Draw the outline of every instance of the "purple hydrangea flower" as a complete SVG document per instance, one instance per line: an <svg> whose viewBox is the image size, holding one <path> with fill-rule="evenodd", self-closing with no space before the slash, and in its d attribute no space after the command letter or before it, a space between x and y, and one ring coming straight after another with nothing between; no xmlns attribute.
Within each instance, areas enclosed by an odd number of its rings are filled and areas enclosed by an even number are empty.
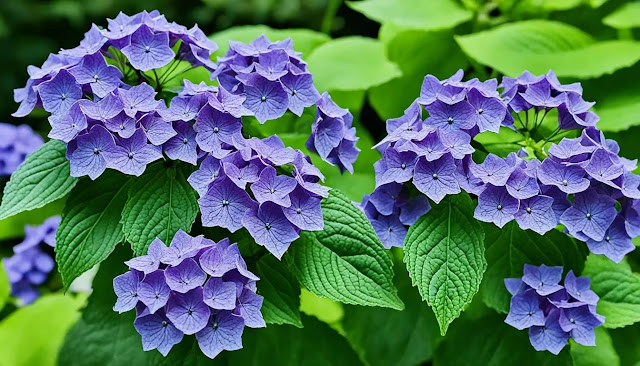
<svg viewBox="0 0 640 366"><path fill-rule="evenodd" d="M280 259L291 243L297 239L299 235L295 227L287 218L284 214L282 208L275 203L271 202L265 202L259 205L254 204L253 207L246 211L242 223L259 245L263 246L271 253L279 259Z"/></svg>
<svg viewBox="0 0 640 366"><path fill-rule="evenodd" d="M595 336L594 329L603 324L604 318L595 312L598 297L590 288L590 283L588 277L576 277L570 270L565 279L564 286L559 284L562 278L562 267L553 267L525 265L523 280L515 278L505 279L505 284L512 296L510 310L505 322L519 330L529 329L529 336L532 346L539 351L547 350L554 354L558 354L564 347L571 337L578 343L587 346L595 346Z"/></svg>
<svg viewBox="0 0 640 366"><path fill-rule="evenodd" d="M475 210L474 215L475 218L481 221L494 223L501 228L507 223L515 218L515 214L519 211L520 204L519 200L511 196L506 189L507 188L490 185L478 196L478 205Z"/></svg>
<svg viewBox="0 0 640 366"><path fill-rule="evenodd" d="M117 89L120 84L123 77L122 73L117 67L107 64L100 52L85 56L80 64L68 70L75 78L77 82L82 85L89 85L93 93L99 98L103 98L108 94Z"/></svg>
<svg viewBox="0 0 640 366"><path fill-rule="evenodd" d="M38 149L43 143L42 138L38 135L27 125L22 125L18 126L2 123L0 123L0 177L11 175L18 167L26 159L27 155Z"/></svg>
<svg viewBox="0 0 640 366"><path fill-rule="evenodd" d="M102 126L96 124L87 134L79 136L77 140L77 147L71 154L69 159L70 165L71 176L79 177L87 174L91 179L95 179L103 173L107 166L107 160L112 154L116 153L116 146L113 136Z"/></svg>
<svg viewBox="0 0 640 366"><path fill-rule="evenodd" d="M237 248L237 244L231 244L227 238L216 243L201 236L192 237L180 230L173 238L171 245L167 248L158 238L151 244L147 254L125 262L131 267L130 271L114 279L114 289L118 297L114 311L124 312L136 308L137 315L134 324L136 330L141 336L144 351L156 349L164 356L187 335L194 334L201 349L208 357L214 358L223 350L236 350L242 348L241 337L245 326L262 327L266 325L261 315L262 297L256 294L256 281L260 279L249 271Z"/></svg>
<svg viewBox="0 0 640 366"><path fill-rule="evenodd" d="M72 74L62 68L52 79L41 84L38 88L38 92L42 101L43 108L53 115L60 115L66 113L75 102L81 99L82 95L82 91L80 86L76 81Z"/></svg>
<svg viewBox="0 0 640 366"><path fill-rule="evenodd" d="M167 33L161 32L156 34L146 25L142 25L131 35L130 44L122 49L122 53L126 56L133 67L142 71L148 71L154 69L158 69L165 66L173 59L175 55L169 44L169 37Z"/></svg>
<svg viewBox="0 0 640 366"><path fill-rule="evenodd" d="M614 220L617 214L615 206L615 200L608 196L600 194L592 190L588 190L574 196L574 202L572 206L564 212L560 219L561 223L566 226L567 230L571 233L582 233L592 240L599 241L605 239L605 233Z"/></svg>

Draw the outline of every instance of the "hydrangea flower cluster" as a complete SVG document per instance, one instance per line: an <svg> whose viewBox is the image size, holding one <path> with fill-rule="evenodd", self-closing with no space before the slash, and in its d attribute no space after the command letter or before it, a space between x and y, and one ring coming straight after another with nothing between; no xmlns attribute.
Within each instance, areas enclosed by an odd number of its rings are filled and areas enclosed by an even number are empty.
<svg viewBox="0 0 640 366"><path fill-rule="evenodd" d="M640 235L640 188L640 177L632 173L638 164L618 155L619 147L615 141L605 139L603 133L592 126L598 118L589 108L594 104L582 100L582 90L579 84L561 85L552 72L537 78L526 72L518 78L504 78L502 98L497 94L495 80L461 82L461 72L442 82L429 75L425 79L420 97L405 112L405 116L387 121L388 136L377 145L383 156L374 166L376 173L376 190L363 200L362 206L385 246L402 246L409 225L430 208L424 199L417 212L412 204L408 210L418 216L403 216L403 207L414 199L403 185L411 179L416 189L438 204L447 194L455 194L463 190L479 197L474 218L502 227L514 219L522 229L530 229L542 235L562 223L570 235L587 243L592 252L604 255L617 262L634 249L631 238ZM544 143L550 141L561 130L582 128L581 137L553 142L548 150L539 149L542 162L522 149L503 158L489 153L482 163L473 162L470 142L478 133L497 130L501 125L515 129L512 113L516 115L525 134L537 128L552 108L558 109L558 127ZM430 117L422 120L420 105L424 105ZM529 110L535 110L529 121Z"/></svg>
<svg viewBox="0 0 640 366"><path fill-rule="evenodd" d="M162 158L162 150L169 156L175 155L179 145L190 132L190 127L180 123L180 119L166 119L162 117L167 108L164 102L156 99L157 93L167 81L190 68L202 66L210 70L216 69L209 55L218 48L196 25L190 29L168 21L156 11L148 12L144 11L133 16L121 13L114 19L108 19L108 29L101 29L94 24L78 47L50 55L41 67L29 66L29 78L25 87L14 91L14 100L21 104L14 117L26 116L36 107L41 107L51 114L49 121L52 127L49 137L67 142L72 176L87 175L94 180L108 167L133 175L141 175L148 163Z"/></svg>
<svg viewBox="0 0 640 366"><path fill-rule="evenodd" d="M156 349L165 357L174 345L180 342L184 335L195 335L200 348L207 357L214 358L223 350L234 351L242 348L242 334L245 326L256 328L266 327L260 311L264 299L256 293L256 281L260 279L248 270L236 244L231 244L227 238L216 243L202 236L192 237L182 231L177 231L169 247L157 238L149 246L147 254L127 261L130 271L115 278L113 283L117 301L113 309L121 313L136 308L135 328L142 338L142 344L145 351Z"/></svg>
<svg viewBox="0 0 640 366"><path fill-rule="evenodd" d="M231 144L224 143L224 149L231 149L227 155L222 156L211 153L204 158L199 169L187 179L201 196L198 201L201 209L203 226L218 226L234 232L243 227L247 229L258 245L263 246L277 258L281 258L292 242L298 238L301 230L317 231L323 229L324 225L320 203L322 198L328 196L328 188L317 183L325 177L301 151L284 146L283 142L276 135L263 139L253 138L245 139L240 135L228 137ZM294 167L291 174L282 174L290 166ZM224 138L220 128L220 138Z"/></svg>
<svg viewBox="0 0 640 366"><path fill-rule="evenodd" d="M42 138L38 135L27 125L23 125L17 126L0 122L0 177L11 175L26 158L27 155L36 150L43 144Z"/></svg>
<svg viewBox="0 0 640 366"><path fill-rule="evenodd" d="M11 295L20 300L20 304L27 305L36 300L41 295L36 286L42 285L47 279L55 264L52 250L47 250L47 246L52 248L55 247L55 234L61 219L58 215L48 219L42 224L38 226L25 226L25 240L13 247L14 255L3 259L2 263L11 287Z"/></svg>
<svg viewBox="0 0 640 366"><path fill-rule="evenodd" d="M339 166L341 172L348 171L353 173L353 163L356 159L360 150L355 147L357 139L352 123L353 117L349 111L341 108L334 103L326 92L321 97L313 83L313 78L300 54L294 51L291 38L281 41L271 42L266 36L262 35L248 44L234 41L229 42L229 49L225 56L218 59L218 67L211 77L218 80L220 88L243 97L243 106L250 110L260 123L279 118L288 110L301 117L304 107L317 105L316 119L312 126L312 133L307 143L308 148L330 164Z"/></svg>
<svg viewBox="0 0 640 366"><path fill-rule="evenodd" d="M565 347L570 337L579 344L586 346L596 346L594 329L604 323L604 317L596 313L596 307L599 297L590 288L590 281L588 277L576 277L572 270L567 273L563 285L559 284L562 277L563 267L554 267L525 265L523 278L505 278L505 285L512 296L510 310L505 322L519 330L528 329L530 342L535 349L539 351L546 350L556 355Z"/></svg>

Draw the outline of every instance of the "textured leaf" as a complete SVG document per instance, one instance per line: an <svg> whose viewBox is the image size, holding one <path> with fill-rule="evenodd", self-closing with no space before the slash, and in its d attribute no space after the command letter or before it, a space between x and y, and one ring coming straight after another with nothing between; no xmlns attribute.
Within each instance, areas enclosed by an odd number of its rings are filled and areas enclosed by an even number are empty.
<svg viewBox="0 0 640 366"><path fill-rule="evenodd" d="M221 48L214 54L221 56L225 54L229 48L228 44L230 40L248 43L263 34L272 41L283 40L287 38L292 38L294 50L302 53L304 57L308 56L312 50L331 39L328 35L307 29L286 29L284 30L271 28L264 25L250 25L248 26L238 26L226 29L220 32L214 34L209 37Z"/></svg>
<svg viewBox="0 0 640 366"><path fill-rule="evenodd" d="M472 319L467 315L452 325L450 332L437 349L433 365L437 366L460 365L481 365L492 366L515 365L560 366L573 366L572 359L567 345L558 356L545 352L536 351L530 344L527 331L520 331L504 323L504 317L496 314L491 314L476 320Z"/></svg>
<svg viewBox="0 0 640 366"><path fill-rule="evenodd" d="M560 77L594 78L634 64L640 59L640 42L625 40L617 40L597 42L587 34L572 26L558 22L545 20L532 20L506 24L486 31L457 37L458 44L467 55L481 64L489 66L508 76L517 76L524 70L528 70L535 74L542 74L551 69Z"/></svg>
<svg viewBox="0 0 640 366"><path fill-rule="evenodd" d="M300 286L296 280L283 263L279 261L274 257L270 255L263 255L256 263L256 273L261 279L257 282L258 292L264 299L261 311L265 320L269 324L290 324L298 327L302 327L299 310L300 306Z"/></svg>
<svg viewBox="0 0 640 366"><path fill-rule="evenodd" d="M595 80L586 81L583 85L585 90L586 97L597 102L596 107L596 111L600 118L597 127L606 132L615 132L624 131L634 126L640 126L640 86L637 81L637 76L640 71L640 64L633 67L618 71L612 75L604 76Z"/></svg>
<svg viewBox="0 0 640 366"><path fill-rule="evenodd" d="M343 328L347 338L362 358L371 366L402 365L411 366L423 364L431 359L441 338L437 330L437 322L432 310L423 303L419 295L413 288L402 263L398 261L395 265L396 279L399 295L405 304L405 309L400 312L384 308L345 306L345 313L343 323Z"/></svg>
<svg viewBox="0 0 640 366"><path fill-rule="evenodd" d="M365 90L403 75L397 65L386 58L383 44L377 40L363 37L353 36L340 38L326 43L316 48L307 58L309 69L314 74L314 81L319 91L350 90Z"/></svg>
<svg viewBox="0 0 640 366"><path fill-rule="evenodd" d="M381 306L401 310L404 305L398 297L392 282L393 274L392 262L364 213L354 206L346 196L334 188L328 198L321 200L325 226L323 231L312 232L302 231L298 240L291 245L284 258L294 274L305 287L317 295L324 296L336 301L348 304L371 306Z"/></svg>
<svg viewBox="0 0 640 366"><path fill-rule="evenodd" d="M80 275L105 259L124 238L120 217L127 198L126 192L129 185L129 178L115 171L107 171L96 181L84 179L73 189L64 209L61 222L56 235L56 260L66 289Z"/></svg>
<svg viewBox="0 0 640 366"><path fill-rule="evenodd" d="M64 339L64 343L59 354L59 365L90 366L100 365L119 366L158 366L181 365L199 365L210 364L210 360L201 353L196 344L193 336L185 336L182 342L174 347L167 357L163 357L157 350L146 352L142 350L141 338L134 328L135 311L119 314L111 309L116 300L112 282L114 277L127 271L124 261L131 258L131 252L125 246L120 246L106 261L102 263L93 283L93 291L79 321L71 328Z"/></svg>
<svg viewBox="0 0 640 366"><path fill-rule="evenodd" d="M313 317L303 315L302 320L305 327L301 329L288 325L270 325L265 329L245 329L243 336L243 349L241 350L227 353L230 365L257 366L267 365L290 366L318 366L341 365L358 366L362 363L345 338L332 329L326 324Z"/></svg>
<svg viewBox="0 0 640 366"><path fill-rule="evenodd" d="M67 195L79 180L70 176L70 165L65 156L67 146L61 141L53 140L48 142L27 157L25 161L13 174L5 187L0 208L0 220L27 211L42 207Z"/></svg>
<svg viewBox="0 0 640 366"><path fill-rule="evenodd" d="M504 285L504 279L523 276L523 269L525 264L538 265L544 264L550 266L563 266L565 273L572 269L575 273L580 274L583 270L586 257L586 245L578 243L570 237L556 230L551 231L541 236L532 231L520 229L516 222L512 221L501 229L492 224L484 224L485 236L486 257L488 265L481 288L482 299L488 306L500 312L505 313L509 312L509 305L511 296Z"/></svg>
<svg viewBox="0 0 640 366"><path fill-rule="evenodd" d="M426 30L437 30L447 28L452 28L459 24L467 21L471 19L473 14L459 5L453 0L367 0L363 1L350 1L346 3L355 10L362 13L369 18L380 23L393 23L408 28Z"/></svg>
<svg viewBox="0 0 640 366"><path fill-rule="evenodd" d="M602 22L607 25L619 29L624 29L635 28L640 27L640 3L636 2L631 2L622 6L602 19Z"/></svg>
<svg viewBox="0 0 640 366"><path fill-rule="evenodd" d="M583 346L571 341L571 354L574 361L574 366L597 366L601 365L614 366L620 365L620 359L616 352L611 338L607 330L602 327L595 328L596 342L596 347Z"/></svg>
<svg viewBox="0 0 640 366"><path fill-rule="evenodd" d="M484 255L484 233L482 227L473 217L473 203L467 194L464 193L448 197L411 226L405 240L404 249L406 266L414 286L417 286L422 297L433 309L440 326L441 334L445 334L450 323L459 316L464 306L470 302L478 290L487 264Z"/></svg>
<svg viewBox="0 0 640 366"><path fill-rule="evenodd" d="M189 232L198 212L198 207L196 193L186 180L191 168L179 164L168 168L161 164L155 164L129 189L127 202L122 213L122 221L125 237L132 247L135 255L143 255L152 241L158 236L166 245L170 243L175 233L180 229Z"/></svg>
<svg viewBox="0 0 640 366"><path fill-rule="evenodd" d="M57 355L62 343L65 334L80 316L78 309L82 304L81 300L70 295L50 294L42 297L32 304L18 309L12 313L0 323L0 344L2 344L2 352L0 352L0 365L15 366L56 366ZM67 363L59 363L63 365Z"/></svg>
<svg viewBox="0 0 640 366"><path fill-rule="evenodd" d="M390 30L390 28L399 28L390 24L384 24L380 30L381 38L384 31L390 39L385 42L388 58L399 66L402 72L402 77L395 79L371 89L368 95L371 104L381 118L385 120L391 118L401 116L406 108L412 103L419 94L423 79L428 74L432 74L442 79L450 76L460 68L464 69L467 63L466 57L455 42L451 31L429 32L417 30L406 31L402 29ZM430 52L424 52L424 48L426 44L430 45Z"/></svg>
<svg viewBox="0 0 640 366"><path fill-rule="evenodd" d="M591 289L599 295L600 299L597 305L597 311L606 318L604 326L608 328L615 328L624 327L640 321L640 275L632 272L629 264L625 261L617 264L602 256L598 256L591 254L588 258L585 267L584 274L589 276L591 280Z"/></svg>

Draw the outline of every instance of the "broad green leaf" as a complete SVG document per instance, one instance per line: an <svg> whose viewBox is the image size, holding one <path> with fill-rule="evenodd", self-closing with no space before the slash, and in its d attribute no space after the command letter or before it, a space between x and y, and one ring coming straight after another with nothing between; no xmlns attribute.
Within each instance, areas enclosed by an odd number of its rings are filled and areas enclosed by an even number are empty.
<svg viewBox="0 0 640 366"><path fill-rule="evenodd" d="M61 222L56 234L56 261L66 289L80 275L105 259L124 238L123 228L120 222L121 214L127 199L127 190L130 185L130 179L123 174L113 171L106 171L96 182L84 178L72 191L64 209Z"/></svg>
<svg viewBox="0 0 640 366"><path fill-rule="evenodd" d="M388 307L401 310L404 305L397 295L397 291L392 283L393 273L392 262L364 213L354 206L350 200L340 191L332 189L328 198L322 199L322 207L325 224L324 230L312 232L302 231L298 240L291 245L284 258L294 274L305 287L317 295L327 297L333 300L347 304Z"/></svg>
<svg viewBox="0 0 640 366"><path fill-rule="evenodd" d="M90 366L99 365L122 366L149 366L190 365L194 364L203 365L209 360L197 349L194 336L185 336L180 344L175 346L167 357L163 357L157 350L146 352L142 350L141 338L134 328L135 311L119 314L111 309L117 300L112 285L113 278L129 270L123 263L133 255L128 248L121 246L107 260L102 263L93 283L94 290L91 295L79 321L71 328L64 339L64 343L59 354L59 365ZM42 327L38 327L38 331L42 331Z"/></svg>
<svg viewBox="0 0 640 366"><path fill-rule="evenodd" d="M640 324L636 324L634 325L616 329L608 329L608 332L613 342L613 345L620 359L620 364L623 366L637 366L640 362L640 347L637 346L640 344Z"/></svg>
<svg viewBox="0 0 640 366"><path fill-rule="evenodd" d="M251 25L249 26L236 26L213 34L209 38L215 42L220 48L214 55L222 56L227 52L230 40L246 43L250 42L263 34L272 41L283 40L287 38L292 38L294 50L302 53L304 57L308 56L312 50L331 39L328 35L307 29L276 29L263 25Z"/></svg>
<svg viewBox="0 0 640 366"><path fill-rule="evenodd" d="M640 42L625 40L616 40L596 42L593 38L579 29L560 22L544 20L531 20L506 24L481 32L456 37L457 42L467 55L481 64L491 67L508 76L517 76L527 69L535 74L542 74L551 69L560 77L594 78L634 64L640 59Z"/></svg>
<svg viewBox="0 0 640 366"><path fill-rule="evenodd" d="M25 225L37 226L43 223L48 218L61 214L65 203L64 199L60 199L36 210L19 213L19 214L0 220L0 241L20 238L24 236L24 231Z"/></svg>
<svg viewBox="0 0 640 366"><path fill-rule="evenodd" d="M189 232L198 212L198 207L196 193L188 183L187 178L191 171L190 167L178 164L168 167L161 163L152 166L129 189L127 202L122 213L123 230L127 241L131 244L135 255L143 255L152 241L157 237L167 245L169 245L175 233L180 229Z"/></svg>
<svg viewBox="0 0 640 366"><path fill-rule="evenodd" d="M351 36L332 40L316 48L307 58L309 69L314 74L314 82L319 91L334 91L365 90L401 76L401 72L397 65L386 58L383 44L375 39L356 36Z"/></svg>
<svg viewBox="0 0 640 366"><path fill-rule="evenodd" d="M340 324L344 316L344 306L340 303L336 302L325 297L319 297L306 289L301 289L300 304L300 312L310 316L312 316L332 326Z"/></svg>
<svg viewBox="0 0 640 366"><path fill-rule="evenodd" d="M597 366L601 365L614 366L620 366L620 359L616 352L611 338L607 330L602 327L595 328L596 343L596 347L584 346L578 344L572 340L570 350L574 362L574 366Z"/></svg>
<svg viewBox="0 0 640 366"><path fill-rule="evenodd" d="M434 206L429 213L420 217L416 223L410 227L404 243L404 261L414 286L417 286L421 296L432 308L440 326L441 335L444 335L452 321L459 316L466 304L470 303L479 288L487 264L484 254L484 231L478 222L473 217L473 203L466 193L446 197L440 204Z"/></svg>
<svg viewBox="0 0 640 366"><path fill-rule="evenodd" d="M302 315L302 321L305 327L301 329L288 325L271 325L263 329L245 329L243 336L243 350L228 352L229 365L258 366L267 365L290 366L318 366L341 365L358 366L363 365L345 338L332 329L326 324L313 317Z"/></svg>
<svg viewBox="0 0 640 366"><path fill-rule="evenodd" d="M425 30L438 30L448 28L452 28L459 24L467 21L471 19L473 14L459 5L454 0L366 0L364 1L348 1L347 5L371 19L380 23L393 23L407 28Z"/></svg>
<svg viewBox="0 0 640 366"><path fill-rule="evenodd" d="M624 29L635 28L640 27L640 2L630 2L620 7L602 19L603 23L614 28L620 29Z"/></svg>
<svg viewBox="0 0 640 366"><path fill-rule="evenodd" d="M0 220L27 211L42 207L67 195L79 180L70 176L70 165L65 156L66 146L62 141L51 140L30 155L26 159L13 174L5 187L0 208Z"/></svg>
<svg viewBox="0 0 640 366"><path fill-rule="evenodd" d="M3 266L2 262L0 260L0 309L1 311L9 298L10 294L10 284L6 273Z"/></svg>
<svg viewBox="0 0 640 366"><path fill-rule="evenodd" d="M564 266L565 273L572 269L575 273L580 274L583 270L586 257L586 245L577 242L567 235L557 230L553 230L542 236L532 231L520 229L516 222L512 221L501 229L492 224L484 224L485 234L486 257L488 265L481 288L482 299L488 306L502 313L508 313L511 296L504 285L504 278L522 277L524 264L539 265L544 264L550 266Z"/></svg>
<svg viewBox="0 0 640 366"><path fill-rule="evenodd" d="M284 264L271 255L263 255L257 262L255 268L255 272L261 279L257 282L258 292L264 299L261 311L265 321L269 324L290 324L298 327L302 327L302 323L300 319L300 286L296 280Z"/></svg>
<svg viewBox="0 0 640 366"><path fill-rule="evenodd" d="M67 330L76 322L80 315L78 309L83 302L70 295L52 294L43 296L31 305L17 309L0 323L0 344L2 344L2 352L0 352L0 365L15 366L56 366L57 355Z"/></svg>
<svg viewBox="0 0 640 366"><path fill-rule="evenodd" d="M617 264L603 256L598 256L591 254L588 258L585 267L584 274L589 276L591 280L591 289L599 295L600 299L597 305L597 312L606 318L604 326L608 328L615 328L624 327L640 321L640 275L632 272L629 264L625 261Z"/></svg>
<svg viewBox="0 0 640 366"><path fill-rule="evenodd" d="M608 75L594 80L588 80L583 85L585 92L585 98L598 102L595 107L596 112L600 117L597 127L606 132L618 132L627 130L631 127L636 126L640 126L640 86L637 81L637 76L640 71L640 64L630 68L618 71L612 75Z"/></svg>
<svg viewBox="0 0 640 366"><path fill-rule="evenodd" d="M437 366L460 365L481 365L492 366L515 365L560 366L573 366L571 355L567 345L558 356L545 352L536 351L530 344L527 331L518 330L504 323L504 316L493 313L478 319L472 319L466 316L455 322L447 336L437 349L433 365Z"/></svg>
<svg viewBox="0 0 640 366"><path fill-rule="evenodd" d="M401 116L406 108L419 96L423 79L429 73L441 79L449 77L460 68L465 68L467 62L466 58L454 40L452 31L430 32L415 30L401 31L393 35L386 43L387 57L398 65L402 72L402 76L379 86L372 88L368 94L370 103L383 120ZM379 32L392 27L388 24L384 24ZM429 45L429 52L425 52L425 45Z"/></svg>
<svg viewBox="0 0 640 366"><path fill-rule="evenodd" d="M431 359L441 338L437 330L437 322L432 310L423 303L419 295L412 287L404 266L401 262L396 262L395 267L396 279L399 295L405 304L405 309L400 312L384 308L379 308L352 306L345 306L345 314L343 322L343 327L347 338L362 358L371 366L381 365L412 366L426 363Z"/></svg>

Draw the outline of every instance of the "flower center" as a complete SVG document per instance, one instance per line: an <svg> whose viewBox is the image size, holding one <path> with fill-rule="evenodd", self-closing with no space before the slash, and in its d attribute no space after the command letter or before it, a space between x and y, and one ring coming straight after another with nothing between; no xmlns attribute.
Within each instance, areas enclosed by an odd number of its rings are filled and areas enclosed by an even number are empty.
<svg viewBox="0 0 640 366"><path fill-rule="evenodd" d="M605 239L606 242L610 242L610 240L611 240L609 236L608 235Z"/></svg>
<svg viewBox="0 0 640 366"><path fill-rule="evenodd" d="M146 46L145 49L145 53L150 53L150 46Z"/></svg>
<svg viewBox="0 0 640 366"><path fill-rule="evenodd" d="M404 169L402 170L406 169L406 164L404 163L401 164L401 169Z"/></svg>
<svg viewBox="0 0 640 366"><path fill-rule="evenodd" d="M592 215L590 214L592 213L587 213L586 216L587 219L590 220L591 220Z"/></svg>
<svg viewBox="0 0 640 366"><path fill-rule="evenodd" d="M65 101L67 97L65 93L64 92L61 96L61 100L64 101Z"/></svg>
<svg viewBox="0 0 640 366"><path fill-rule="evenodd" d="M448 124L451 125L454 123L454 119L453 117L449 117L447 121Z"/></svg>
<svg viewBox="0 0 640 366"><path fill-rule="evenodd" d="M480 115L484 112L482 108L478 109L477 113Z"/></svg>
<svg viewBox="0 0 640 366"><path fill-rule="evenodd" d="M292 95L296 95L297 91L298 90L294 89L292 91Z"/></svg>
<svg viewBox="0 0 640 366"><path fill-rule="evenodd" d="M566 186L568 185L568 182L565 178L562 182L563 185Z"/></svg>
<svg viewBox="0 0 640 366"><path fill-rule="evenodd" d="M98 148L94 148L93 151L94 154L97 155L101 152L100 151Z"/></svg>
<svg viewBox="0 0 640 366"><path fill-rule="evenodd" d="M272 188L270 189L269 190L270 194L274 194L276 191L276 190Z"/></svg>
<svg viewBox="0 0 640 366"><path fill-rule="evenodd" d="M438 179L438 175L437 173L433 173L432 176L433 179L436 180Z"/></svg>
<svg viewBox="0 0 640 366"><path fill-rule="evenodd" d="M99 75L95 74L93 78L94 78L94 82L98 82L99 80Z"/></svg>
<svg viewBox="0 0 640 366"><path fill-rule="evenodd" d="M225 199L223 201L222 199L222 204L223 206L227 206L229 205L229 201Z"/></svg>
<svg viewBox="0 0 640 366"><path fill-rule="evenodd" d="M530 214L532 211L530 207L527 207L526 210L526 212Z"/></svg>
<svg viewBox="0 0 640 366"><path fill-rule="evenodd" d="M128 158L131 159L133 158L134 154L133 152L129 152L128 154Z"/></svg>
<svg viewBox="0 0 640 366"><path fill-rule="evenodd" d="M570 322L573 323L575 323L575 319L574 318L570 318Z"/></svg>
<svg viewBox="0 0 640 366"><path fill-rule="evenodd" d="M268 221L266 224L265 222L265 228L268 230L270 230L272 226L271 225Z"/></svg>
<svg viewBox="0 0 640 366"><path fill-rule="evenodd" d="M502 210L503 206L500 204L497 205L497 210Z"/></svg>
<svg viewBox="0 0 640 366"><path fill-rule="evenodd" d="M186 138L183 139L183 144L186 145L188 144L188 139Z"/></svg>
<svg viewBox="0 0 640 366"><path fill-rule="evenodd" d="M169 324L165 321L161 321L163 322L161 323L163 327L165 327Z"/></svg>
<svg viewBox="0 0 640 366"><path fill-rule="evenodd" d="M268 99L267 98L266 96L262 96L261 99L262 102L264 102Z"/></svg>
<svg viewBox="0 0 640 366"><path fill-rule="evenodd" d="M213 131L214 133L218 133L219 132L219 128L218 127L214 127Z"/></svg>
<svg viewBox="0 0 640 366"><path fill-rule="evenodd" d="M301 214L301 208L297 208L296 212L298 213L296 214Z"/></svg>

